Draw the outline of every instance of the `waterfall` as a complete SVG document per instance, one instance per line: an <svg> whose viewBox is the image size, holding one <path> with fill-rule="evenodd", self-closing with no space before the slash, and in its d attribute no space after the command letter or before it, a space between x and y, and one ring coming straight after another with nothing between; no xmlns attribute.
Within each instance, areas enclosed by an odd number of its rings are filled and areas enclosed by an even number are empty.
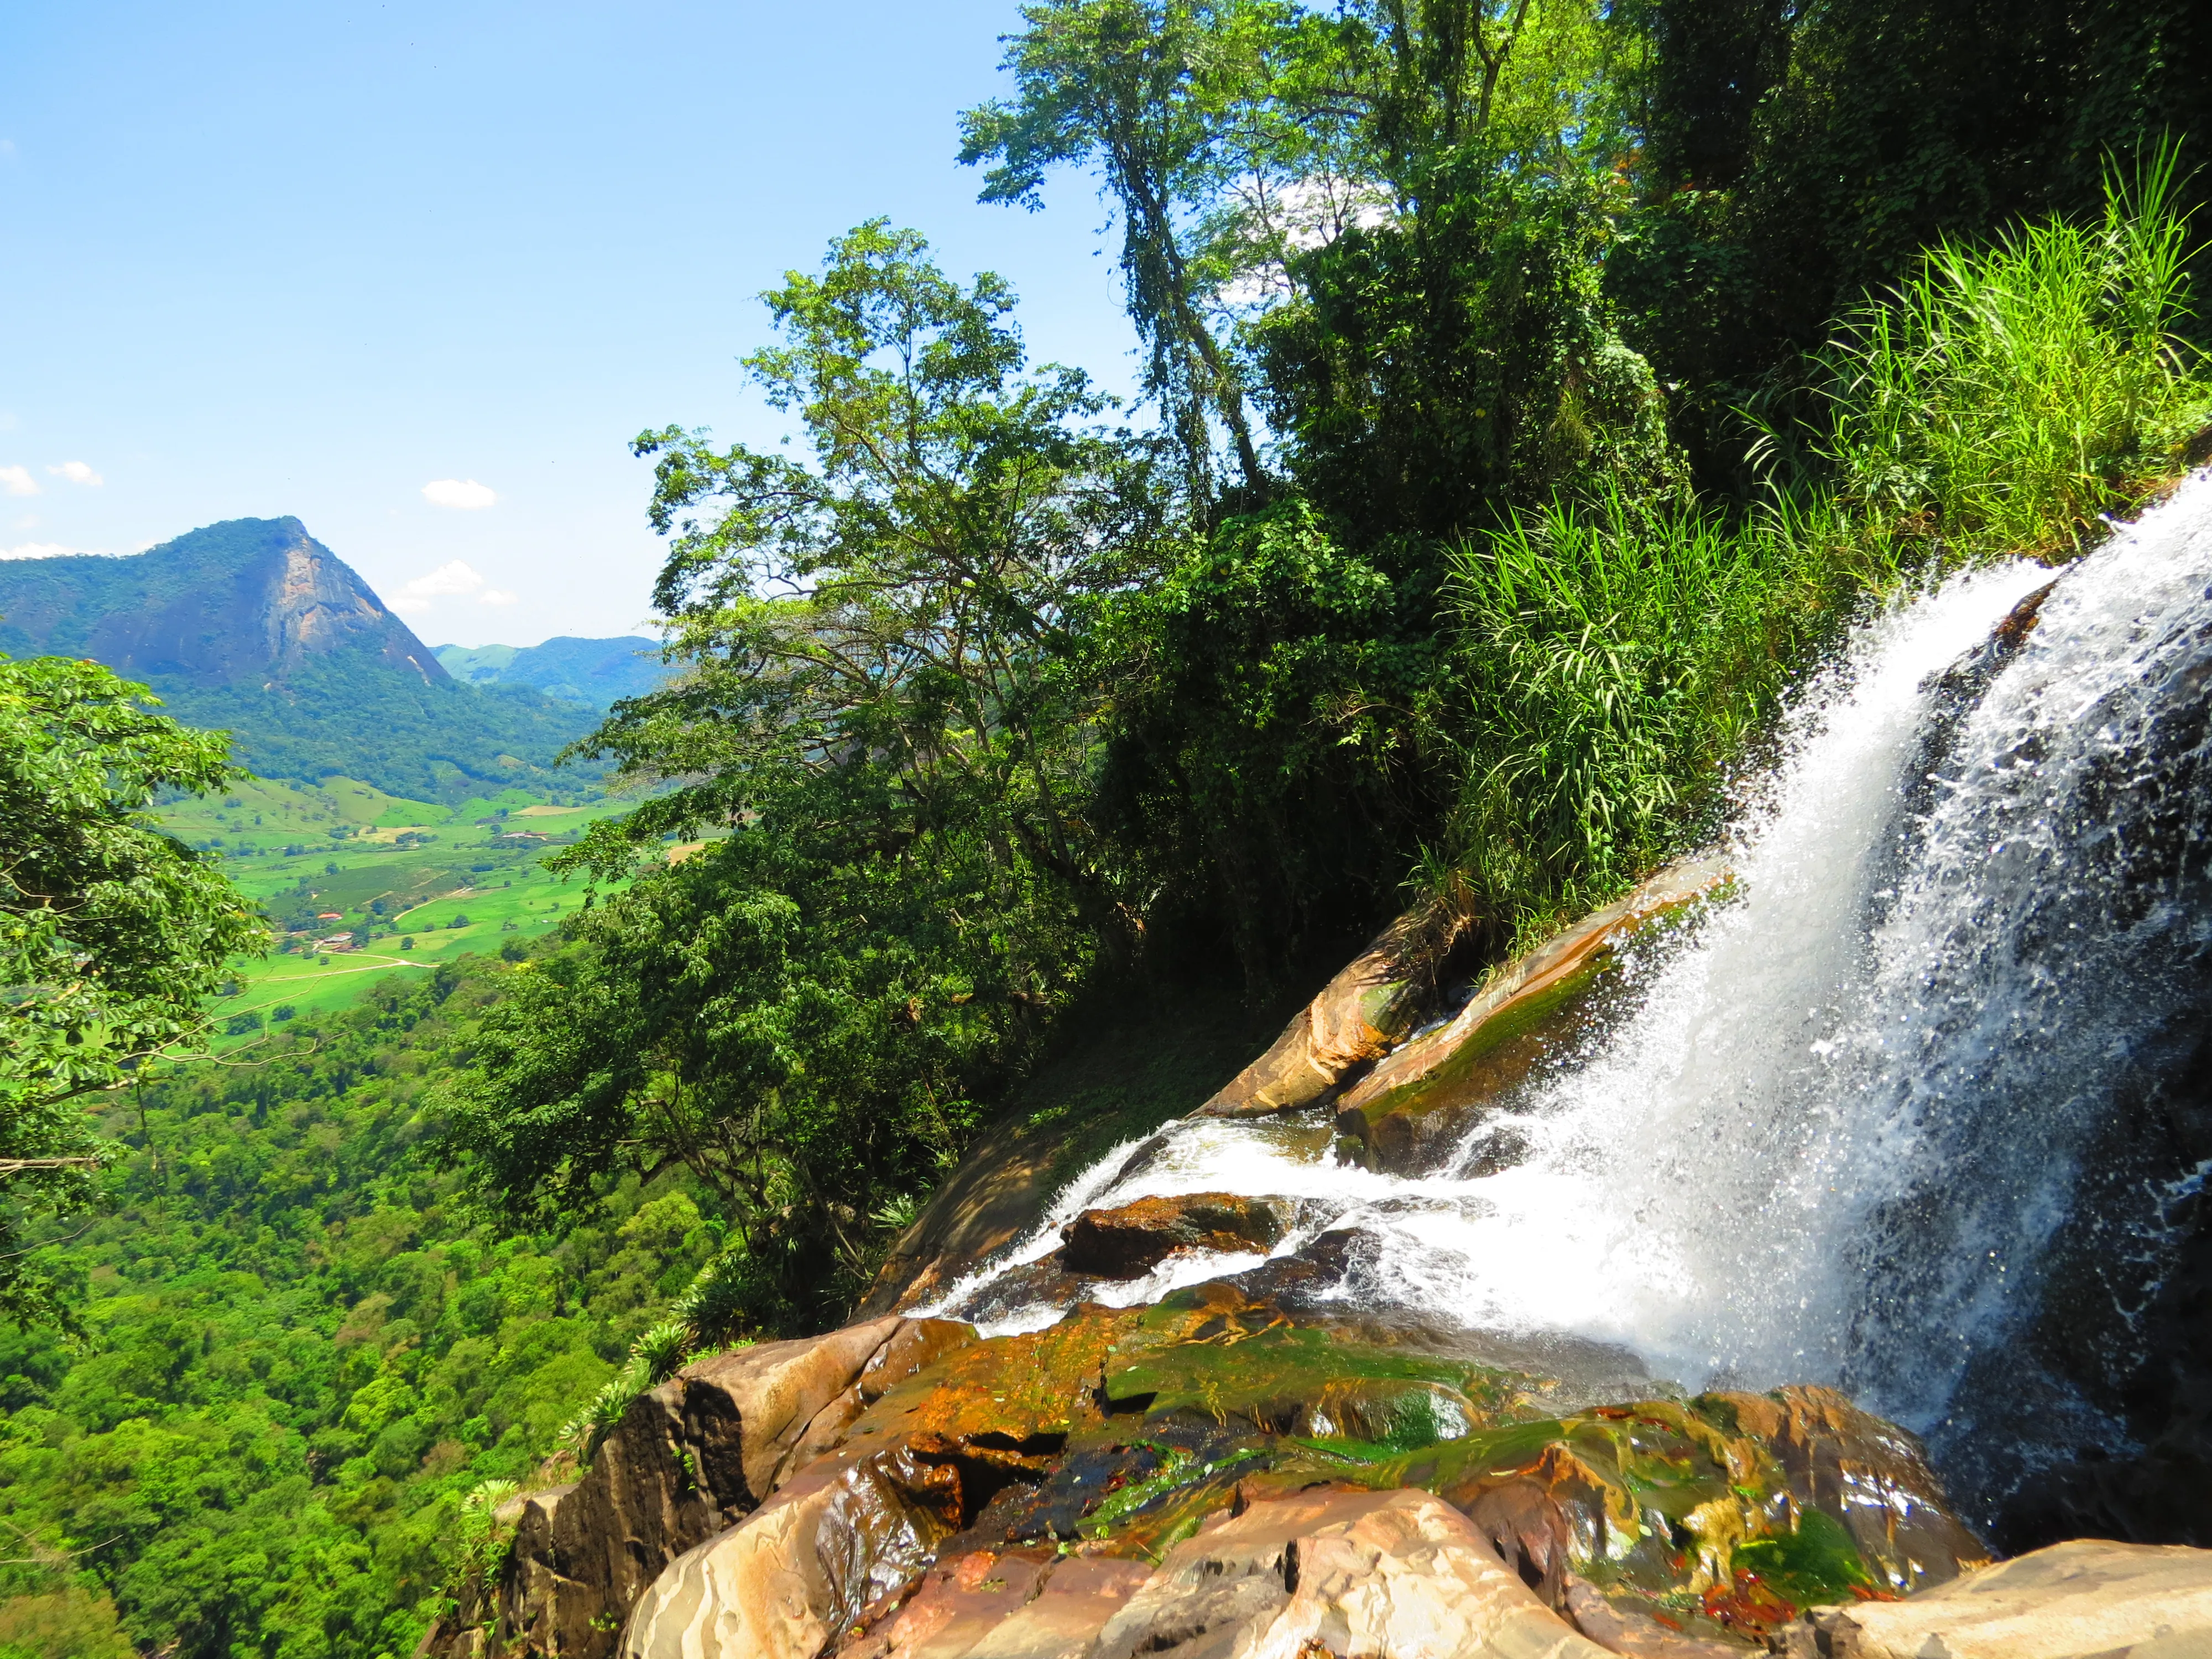
<svg viewBox="0 0 2212 1659"><path fill-rule="evenodd" d="M1088 1206L1207 1189L1304 1197L1309 1218L1279 1254L1330 1228L1360 1227L1379 1242L1336 1294L1450 1323L1513 1332L1562 1331L1624 1345L1683 1387L1826 1382L1929 1436L1970 1500L1985 1506L2039 1459L2084 1441L2121 1446L2125 1432L2087 1373L2123 1363L2131 1311L2154 1286L2161 1219L2201 1171L2145 1163L2147 1103L2207 1027L2212 778L2205 775L2208 678L2212 678L2212 477L2200 477L2063 574L2020 649L1963 688L1954 669L2051 572L2022 561L1960 574L1873 617L1794 703L1775 767L1742 789L1723 848L1736 878L1731 895L1686 929L1632 951L1617 1012L1579 1047L1497 1104L1442 1170L1406 1179L1340 1164L1317 1120L1187 1121L1110 1154L1068 1188L1042 1228L939 1304L955 1308L992 1278L1053 1248L1059 1224ZM1258 1262L1173 1257L1152 1277L1103 1292L1127 1303ZM994 1329L1046 1324L1060 1311L1040 1304L1003 1314ZM2102 1346L2094 1364L2069 1348L2069 1325Z"/></svg>

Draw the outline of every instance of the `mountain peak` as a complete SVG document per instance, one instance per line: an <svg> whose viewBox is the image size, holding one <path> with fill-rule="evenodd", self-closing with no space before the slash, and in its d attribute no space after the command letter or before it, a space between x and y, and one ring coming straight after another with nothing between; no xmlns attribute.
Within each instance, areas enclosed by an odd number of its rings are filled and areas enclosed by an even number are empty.
<svg viewBox="0 0 2212 1659"><path fill-rule="evenodd" d="M283 680L312 659L334 656L370 659L437 684L450 678L435 656L349 566L310 535L301 520L288 517L220 521L128 558L70 557L0 564L0 648L18 654L52 653L95 657L130 678L157 677L201 685Z"/></svg>

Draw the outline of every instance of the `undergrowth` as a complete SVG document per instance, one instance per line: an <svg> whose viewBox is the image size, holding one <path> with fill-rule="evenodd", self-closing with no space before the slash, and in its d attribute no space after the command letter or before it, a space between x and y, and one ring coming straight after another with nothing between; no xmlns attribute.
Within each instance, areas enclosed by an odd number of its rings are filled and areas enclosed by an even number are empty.
<svg viewBox="0 0 2212 1659"><path fill-rule="evenodd" d="M1897 289L1853 313L1820 358L1830 411L1812 447L1825 465L1817 481L1774 488L1754 511L1725 518L1671 500L1557 501L1455 550L1446 603L1459 635L1468 716L1457 738L1461 793L1444 829L1407 882L1418 908L1474 921L1496 952L1519 951L1714 830L1723 778L1771 725L1786 690L1867 607L1959 564L2009 556L2069 559L2094 544L2112 514L2139 503L2176 473L2183 445L2212 413L2212 378L2177 331L2190 316L2187 222L2175 204L2174 154L2164 149L2128 181L2110 174L2100 221L2033 222L1979 246L1941 243Z"/></svg>

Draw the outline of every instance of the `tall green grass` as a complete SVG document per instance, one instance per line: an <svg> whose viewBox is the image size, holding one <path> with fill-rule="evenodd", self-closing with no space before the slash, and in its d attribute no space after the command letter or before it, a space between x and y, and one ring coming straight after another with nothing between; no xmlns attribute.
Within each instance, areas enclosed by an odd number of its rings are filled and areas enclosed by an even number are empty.
<svg viewBox="0 0 2212 1659"><path fill-rule="evenodd" d="M1918 527L1968 553L2069 555L2095 539L2100 514L2132 497L2168 466L2170 447L2204 417L2207 405L2197 356L2176 332L2190 317L2186 216L2175 210L2176 154L2170 146L2152 155L2127 182L2108 171L2103 218L2086 224L2055 217L2021 227L1980 247L1945 241L1929 252L1906 282L1851 314L1820 360L1834 410L1832 428L1815 446L1849 507L1885 528Z"/></svg>
<svg viewBox="0 0 2212 1659"><path fill-rule="evenodd" d="M1611 896L1708 821L1722 771L1761 727L1807 635L1829 608L1803 565L1799 520L1777 515L1743 526L1674 503L1636 504L1613 495L1592 506L1559 502L1455 551L1448 599L1459 630L1466 703L1457 737L1462 787L1443 841L1427 854L1414 881L1433 906L1475 919L1501 947L1523 943L1562 917Z"/></svg>
<svg viewBox="0 0 2212 1659"><path fill-rule="evenodd" d="M1831 386L1830 422L1814 446L1826 470L1810 487L1776 492L1755 511L1727 518L1674 502L1557 503L1456 550L1447 597L1465 692L1453 729L1462 787L1444 830L1408 882L1443 933L1473 925L1500 951L1522 947L1565 918L1607 899L1711 830L1723 781L1771 725L1786 690L1862 608L1908 580L1969 560L2013 554L2065 557L2090 544L2106 512L2134 502L2177 469L2179 444L2212 412L2203 361L2176 337L2188 313L2185 219L2173 208L2174 156L2163 150L2125 185L2112 179L2100 222L2032 223L1981 247L1940 245L1897 290L1851 314L1817 363Z"/></svg>

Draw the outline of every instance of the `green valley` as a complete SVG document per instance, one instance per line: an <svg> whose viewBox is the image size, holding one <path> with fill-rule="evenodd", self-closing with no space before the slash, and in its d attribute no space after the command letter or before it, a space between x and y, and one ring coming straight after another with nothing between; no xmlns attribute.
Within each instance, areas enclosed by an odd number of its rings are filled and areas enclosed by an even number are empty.
<svg viewBox="0 0 2212 1659"><path fill-rule="evenodd" d="M218 859L241 891L261 905L278 934L268 957L240 959L214 1008L220 1024L217 1048L231 1048L296 1017L349 1006L372 986L396 975L421 975L467 954L514 951L548 937L582 905L585 883L557 877L543 866L547 852L574 844L586 827L626 813L630 805L585 789L549 796L514 788L451 807L399 798L359 781L337 776L317 784L257 779L242 780L221 796L178 799L160 811L164 828L190 846Z"/></svg>
<svg viewBox="0 0 2212 1659"><path fill-rule="evenodd" d="M1751 1655L1828 1599L1891 1603L1995 1552L2089 1538L2212 1545L2190 1471L2212 1468L2212 8L2195 0L2019 9L1959 0L1024 0L997 20L1000 76L938 120L978 203L1079 216L1076 269L1115 275L1114 361L1075 364L1073 290L1018 296L962 217L943 241L888 214L777 246L757 166L684 170L634 127L620 220L575 241L609 258L683 204L668 275L717 215L758 231L758 295L624 279L515 355L453 354L435 383L386 339L359 387L288 368L284 394L368 408L409 458L354 451L143 496L160 432L0 454L0 495L26 538L96 503L117 527L0 552L0 1659L966 1659L947 1590L1012 1597L979 1653L1504 1653L1505 1638L1373 1636L1338 1620L1004 1637L1035 1603L1006 1565L1142 1598L1263 1504L1378 1498L1530 1601L1528 1651L1596 1653L1624 1611L1650 1627L1612 1651ZM593 271L526 245L535 198L476 193L465 146L396 195L475 204L491 256L427 258L380 309L428 316L477 264L519 288ZM557 64L565 18L503 91L567 112L608 93L599 63ZM264 262L336 336L374 307L314 291L322 253L283 246ZM806 94L878 154L878 93L841 67ZM1285 1564L1310 1531L1256 1547L1231 1586L1320 1606ZM592 338L628 342L619 400L556 378ZM346 96L406 131L417 112L370 53ZM823 211L823 133L796 130L783 183ZM554 416L601 446L589 472L539 444ZM846 170L866 213L934 198Z"/></svg>

